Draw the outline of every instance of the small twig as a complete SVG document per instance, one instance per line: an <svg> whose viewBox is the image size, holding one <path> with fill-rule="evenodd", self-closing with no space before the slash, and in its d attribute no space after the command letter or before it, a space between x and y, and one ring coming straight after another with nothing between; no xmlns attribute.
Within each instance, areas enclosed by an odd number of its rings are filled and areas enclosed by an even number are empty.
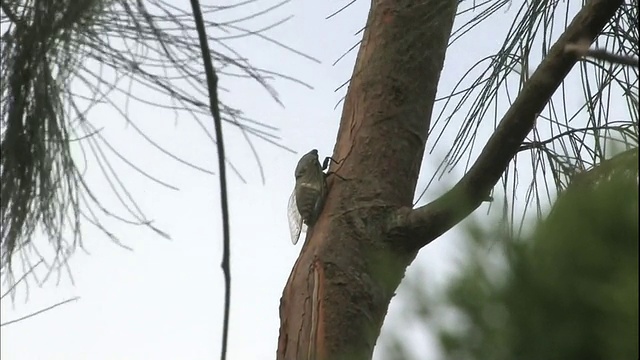
<svg viewBox="0 0 640 360"><path fill-rule="evenodd" d="M80 299L80 297L74 297L55 304L43 309L37 311L27 315L4 323L0 323L0 327L1 327L15 323L33 317L37 315L53 309L57 307L76 300Z"/></svg>
<svg viewBox="0 0 640 360"><path fill-rule="evenodd" d="M522 144L518 150L518 152L530 150L539 148L551 143L563 137L577 133L587 132L590 131L595 132L601 130L621 130L621 128L612 128L610 125L612 124L608 124L604 126L589 127L581 128L574 128L558 134L547 139L542 141L536 141L526 142Z"/></svg>
<svg viewBox="0 0 640 360"><path fill-rule="evenodd" d="M579 56L592 58L611 63L630 66L639 67L639 60L637 57L626 55L620 55L614 54L603 49L589 49L590 42L586 41L582 41L566 45L564 50L568 53L573 53Z"/></svg>
<svg viewBox="0 0 640 360"><path fill-rule="evenodd" d="M225 277L225 290L224 313L221 356L221 360L226 360L230 305L231 276L230 271L230 239L228 205L225 160L221 120L217 92L217 85L218 79L211 60L211 56L207 41L207 37L200 5L198 0L191 0L194 20L196 24L207 81L210 104L210 110L214 120L219 168L220 186L223 229L223 257L221 266Z"/></svg>
<svg viewBox="0 0 640 360"><path fill-rule="evenodd" d="M12 292L21 282L25 280L28 275L34 272L36 267L45 261L42 259L35 264L31 266L30 267L17 281L13 282L7 291L1 294L0 295L0 300L2 299Z"/></svg>

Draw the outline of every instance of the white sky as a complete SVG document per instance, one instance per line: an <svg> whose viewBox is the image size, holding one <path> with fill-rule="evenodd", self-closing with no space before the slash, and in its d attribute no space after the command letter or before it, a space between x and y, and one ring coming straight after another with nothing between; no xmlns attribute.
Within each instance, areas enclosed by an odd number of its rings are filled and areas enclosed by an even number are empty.
<svg viewBox="0 0 640 360"><path fill-rule="evenodd" d="M172 240L166 240L145 229L108 221L109 226L134 253L118 247L93 227L87 227L84 238L88 254L78 252L71 262L75 286L64 276L59 284L49 280L42 288L31 286L26 304L24 289L18 291L15 304L2 300L2 322L78 295L81 300L2 329L0 357L12 360L62 359L210 359L219 357L224 284L221 268L221 227L217 178L205 175L175 162L142 141L114 111L93 112L90 118L108 139L134 162L159 178L180 188L178 192L168 190L149 181L114 158L112 162L145 213L159 227L171 235ZM324 18L348 2L295 1L274 12L244 25L257 29L290 14L296 16L287 23L268 32L271 37L322 61L317 64L254 38L243 38L227 43L257 66L275 70L300 79L314 86L314 91L283 80L274 83L286 108L280 108L263 90L251 83L222 77L220 84L232 90L222 94L223 99L241 109L251 117L280 128L283 143L301 153L316 147L322 156L331 155L342 108L333 109L345 91L334 92L350 75L356 55L354 51L334 67L333 62L360 39L353 35L363 26L370 2L359 1L333 19ZM292 246L289 239L286 211L287 200L294 182L293 169L299 157L260 141L255 140L266 174L266 184L262 184L249 148L236 130L226 126L225 140L230 160L239 167L248 184L241 183L233 173L229 173L231 212L232 256L232 301L228 359L272 359L275 355L279 327L278 308L282 291L301 246ZM130 110L138 125L169 150L201 166L217 171L215 149L190 118L175 120L172 114L133 105ZM468 36L449 49L440 87L450 90L465 70L478 59L496 50L509 23L515 9L503 12L502 21L488 21L474 31L480 36ZM442 281L455 266L455 229L422 250L415 263L409 268L408 276L422 270L425 285ZM403 287L391 305L384 331L393 331L394 319L401 319ZM109 194L108 188L95 168L87 174L97 193ZM422 171L431 175L444 150L427 157ZM247 12L264 8L273 3L264 1L242 8ZM431 345L415 342L420 354L434 353ZM436 184L426 198L432 200L445 185ZM460 170L447 177L448 182L459 178ZM105 195L107 203L118 204L112 196ZM477 214L487 212L484 206Z"/></svg>

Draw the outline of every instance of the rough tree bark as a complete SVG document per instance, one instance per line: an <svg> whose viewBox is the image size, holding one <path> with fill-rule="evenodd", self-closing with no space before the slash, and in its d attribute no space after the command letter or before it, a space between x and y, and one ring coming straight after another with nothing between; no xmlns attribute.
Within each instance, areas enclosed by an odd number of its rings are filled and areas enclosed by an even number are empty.
<svg viewBox="0 0 640 360"><path fill-rule="evenodd" d="M330 169L341 177L329 176L329 194L322 213L314 227L310 230L284 290L280 308L281 323L277 359L370 359L391 299L408 266L420 249L461 221L479 206L497 182L534 124L536 118L576 61L576 56L563 50L567 44L586 39L592 42L621 4L623 0L591 0L578 14L528 81L467 174L447 193L431 203L416 209L411 206L425 147L436 90L457 6L458 0L379 0L373 2L346 99L333 157L342 161Z"/></svg>

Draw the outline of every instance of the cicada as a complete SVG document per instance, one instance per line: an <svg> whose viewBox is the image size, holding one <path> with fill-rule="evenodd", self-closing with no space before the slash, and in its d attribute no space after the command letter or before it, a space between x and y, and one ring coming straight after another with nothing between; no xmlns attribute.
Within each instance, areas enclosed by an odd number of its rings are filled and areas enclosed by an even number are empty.
<svg viewBox="0 0 640 360"><path fill-rule="evenodd" d="M332 158L327 158L322 165L319 163L318 150L314 149L302 156L297 165L295 171L295 186L289 199L288 210L288 217L292 244L296 244L304 227L307 228L313 226L321 212L327 195L327 190L326 175L324 172L328 165L328 161Z"/></svg>

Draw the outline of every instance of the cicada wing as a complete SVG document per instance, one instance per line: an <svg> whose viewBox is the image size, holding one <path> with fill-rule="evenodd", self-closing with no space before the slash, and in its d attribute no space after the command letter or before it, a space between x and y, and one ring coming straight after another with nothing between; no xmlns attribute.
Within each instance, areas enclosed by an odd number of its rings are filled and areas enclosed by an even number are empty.
<svg viewBox="0 0 640 360"><path fill-rule="evenodd" d="M297 243L301 233L303 223L302 218L298 210L296 200L295 188L289 199L288 207L287 211L291 238L292 242L294 245Z"/></svg>

